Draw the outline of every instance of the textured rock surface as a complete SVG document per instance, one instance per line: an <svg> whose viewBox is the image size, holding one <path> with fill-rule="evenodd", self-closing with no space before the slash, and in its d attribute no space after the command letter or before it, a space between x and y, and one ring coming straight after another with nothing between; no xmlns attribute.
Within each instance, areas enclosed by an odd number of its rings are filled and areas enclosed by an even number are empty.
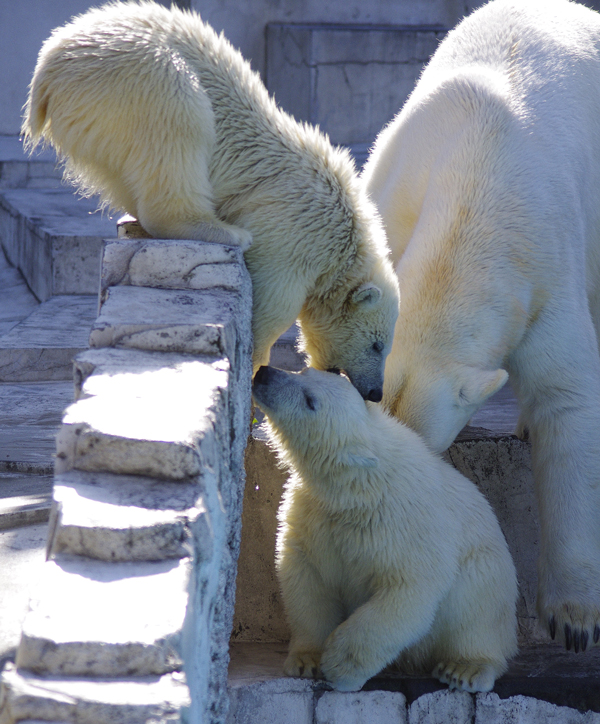
<svg viewBox="0 0 600 724"><path fill-rule="evenodd" d="M233 293L220 290L169 290L138 287L119 286L109 288L99 316L93 326L90 336L90 347L117 347L170 352L201 354L235 358L237 296Z"/></svg>
<svg viewBox="0 0 600 724"><path fill-rule="evenodd" d="M52 554L68 553L106 561L151 561L185 557L193 553L201 559L211 558L213 551L213 538L211 524L199 484L177 484L136 476L128 476L72 471L55 476L53 496L53 509L49 547Z"/></svg>
<svg viewBox="0 0 600 724"><path fill-rule="evenodd" d="M228 403L227 396L228 377L227 364L221 361L213 363L191 358L182 358L177 367L151 368L140 367L134 372L123 372L118 368L91 376L84 385L80 399L66 410L57 440L57 472L73 469L144 475L179 480L199 475L218 474L222 451L226 449L229 426L227 420Z"/></svg>
<svg viewBox="0 0 600 724"><path fill-rule="evenodd" d="M3 191L0 197L0 238L9 262L20 270L37 298L42 302L57 294L96 294L98 289L99 262L102 238L116 237L115 223L105 215L92 213L97 209L96 199L81 199L63 189L51 190L16 189Z"/></svg>
<svg viewBox="0 0 600 724"><path fill-rule="evenodd" d="M18 721L33 723L43 721L58 724L135 724L188 722L186 713L190 706L189 692L183 674L175 673L162 676L116 681L79 678L43 678L24 672L19 672L10 664L3 674L3 685L0 695L0 724L11 724Z"/></svg>
<svg viewBox="0 0 600 724"><path fill-rule="evenodd" d="M116 677L158 675L181 669L180 638L186 615L191 567L189 559L142 563L106 563L78 557L59 557L44 564L41 578L24 624L16 661L18 667L35 673L65 676L97 676Z"/></svg>
<svg viewBox="0 0 600 724"><path fill-rule="evenodd" d="M16 325L0 339L0 382L12 382L46 380L72 380L72 361L74 356L83 350L87 349L90 330L97 314L97 296L64 295L53 297L35 308L28 317Z"/></svg>
<svg viewBox="0 0 600 724"><path fill-rule="evenodd" d="M369 691L349 694L337 692L325 692L317 702L315 708L315 724L360 724L370 722L377 722L377 724L406 724L407 720L406 705L406 699L402 693L382 691Z"/></svg>

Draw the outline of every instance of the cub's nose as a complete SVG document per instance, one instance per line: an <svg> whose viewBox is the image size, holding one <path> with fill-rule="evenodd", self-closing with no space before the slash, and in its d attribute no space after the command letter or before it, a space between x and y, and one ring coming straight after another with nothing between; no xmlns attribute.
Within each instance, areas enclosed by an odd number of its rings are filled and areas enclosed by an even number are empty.
<svg viewBox="0 0 600 724"><path fill-rule="evenodd" d="M254 377L254 383L266 385L272 377L273 368L266 366L261 366L257 372Z"/></svg>
<svg viewBox="0 0 600 724"><path fill-rule="evenodd" d="M382 388L373 388L368 392L366 400L377 403L381 402L383 396L383 392Z"/></svg>

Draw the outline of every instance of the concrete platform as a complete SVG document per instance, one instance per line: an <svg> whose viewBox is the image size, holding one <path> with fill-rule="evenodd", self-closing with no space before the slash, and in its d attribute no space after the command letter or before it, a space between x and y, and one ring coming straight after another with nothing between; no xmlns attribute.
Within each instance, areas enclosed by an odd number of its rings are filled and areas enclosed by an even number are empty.
<svg viewBox="0 0 600 724"><path fill-rule="evenodd" d="M496 682L493 694L477 695L449 692L447 687L431 677L405 676L388 669L367 682L359 694L334 694L349 701L358 701L368 693L386 692L401 694L408 708L423 697L437 692L447 700L446 716L440 717L439 707L434 718L411 718L409 709L408 722L455 724L518 722L600 722L600 649L595 649L579 655L566 652L557 645L547 644L524 649L512 662L507 673ZM272 701L273 709L269 724L287 724L290 720L296 724L313 723L312 712L325 692L332 691L325 682L303 679L291 679L282 676L282 668L287 652L286 644L233 643L230 649L229 683L233 704L229 722L237 724L259 724L261 714L258 702ZM503 717L484 718L484 713L472 717L479 705L485 710L498 700L510 700L516 697L527 697L553 706L541 708L542 718L511 718L506 710ZM402 722L402 717L393 718L390 710L393 699L388 701L384 709L387 718L349 718L345 721ZM286 718L292 705L296 710L297 719ZM342 723L344 719L320 719L315 721ZM597 712L584 719L578 712ZM470 716L462 718L459 714L468 712ZM567 707L572 711L566 712L558 707ZM311 716L305 718L304 711L310 711Z"/></svg>
<svg viewBox="0 0 600 724"><path fill-rule="evenodd" d="M0 382L21 382L47 380L71 380L73 376L73 359L76 354L88 348L90 330L96 318L98 305L97 296L87 295L63 295L54 297L34 307L29 315L11 328L7 333L0 337Z"/></svg>
<svg viewBox="0 0 600 724"><path fill-rule="evenodd" d="M100 250L102 239L116 237L116 221L97 211L97 199L80 199L67 189L8 189L0 194L0 242L10 263L21 271L28 285L39 300L44 301L57 294L96 294L98 289Z"/></svg>

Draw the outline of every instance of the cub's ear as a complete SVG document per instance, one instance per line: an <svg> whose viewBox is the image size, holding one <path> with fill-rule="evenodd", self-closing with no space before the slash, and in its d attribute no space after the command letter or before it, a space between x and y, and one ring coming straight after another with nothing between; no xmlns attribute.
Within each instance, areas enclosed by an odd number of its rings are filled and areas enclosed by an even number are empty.
<svg viewBox="0 0 600 724"><path fill-rule="evenodd" d="M351 300L354 304L368 306L372 306L378 303L381 299L382 293L379 287L372 283L367 282L362 285L351 294Z"/></svg>
<svg viewBox="0 0 600 724"><path fill-rule="evenodd" d="M499 390L506 382L508 378L508 373L502 369L498 369L494 371L483 370L475 367L465 366L461 373L461 387L459 393L459 404L462 406L479 406L489 397Z"/></svg>
<svg viewBox="0 0 600 724"><path fill-rule="evenodd" d="M352 445L343 450L340 456L340 462L345 465L350 467L372 469L378 467L378 458L374 456L367 447L356 445Z"/></svg>

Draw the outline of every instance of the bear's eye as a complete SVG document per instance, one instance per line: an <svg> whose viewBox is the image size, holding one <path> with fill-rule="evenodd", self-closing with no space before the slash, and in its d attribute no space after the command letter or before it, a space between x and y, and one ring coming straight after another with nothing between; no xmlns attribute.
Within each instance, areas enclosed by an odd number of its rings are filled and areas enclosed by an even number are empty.
<svg viewBox="0 0 600 724"><path fill-rule="evenodd" d="M372 346L373 351L377 353L381 353L382 352L384 348L384 344L382 341L378 340Z"/></svg>
<svg viewBox="0 0 600 724"><path fill-rule="evenodd" d="M310 410L315 411L317 406L315 398L305 392L304 395L307 406Z"/></svg>

